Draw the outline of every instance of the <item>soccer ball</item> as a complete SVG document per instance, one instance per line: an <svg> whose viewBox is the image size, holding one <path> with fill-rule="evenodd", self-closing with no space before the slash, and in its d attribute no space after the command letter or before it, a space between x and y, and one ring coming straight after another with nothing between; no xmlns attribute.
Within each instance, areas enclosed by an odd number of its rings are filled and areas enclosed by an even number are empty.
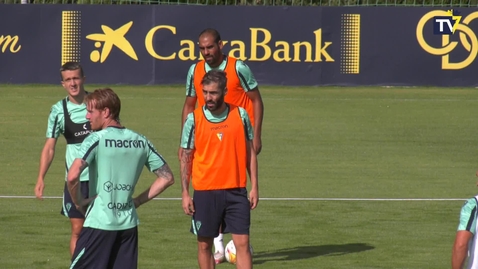
<svg viewBox="0 0 478 269"><path fill-rule="evenodd" d="M236 256L236 249L232 239L227 244L225 248L225 257L228 262L232 264L236 264L237 257ZM252 245L249 245L251 255L253 254L253 250Z"/></svg>

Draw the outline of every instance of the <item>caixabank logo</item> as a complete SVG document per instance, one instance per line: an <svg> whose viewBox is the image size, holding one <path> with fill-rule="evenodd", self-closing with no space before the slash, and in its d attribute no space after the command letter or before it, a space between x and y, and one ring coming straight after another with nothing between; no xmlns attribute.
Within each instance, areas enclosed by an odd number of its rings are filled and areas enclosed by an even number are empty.
<svg viewBox="0 0 478 269"><path fill-rule="evenodd" d="M95 62L104 63L107 59L114 48L118 49L123 52L132 59L138 61L138 58L134 49L125 36L132 26L133 22L128 22L117 29L113 29L105 25L101 25L101 32L86 35L86 39L94 42L95 49L90 53L89 58L90 61ZM82 37L81 24L81 11L62 11L62 35L61 58L62 65L67 62L72 61L81 62L81 43Z"/></svg>
<svg viewBox="0 0 478 269"><path fill-rule="evenodd" d="M134 21L126 21L121 26L113 28L107 25L98 25L98 30L91 33L81 33L81 11L62 11L62 62L88 60L95 63L102 64L107 61L113 50L121 51L123 56L135 61L141 61L136 50L145 49L150 57L157 60L168 61L176 60L185 61L193 61L202 60L196 41L190 40L181 40L173 52L166 53L155 47L153 40L155 35L163 33L176 35L178 30L174 25L157 25L148 30L144 38L144 47L134 47L127 38L127 34L134 30ZM336 61L331 53L334 43L323 39L321 27L308 34L307 38L314 41L290 41L282 40L272 41L272 32L265 28L249 27L250 37L250 43L246 44L243 40L223 40L223 44L229 47L229 55L244 61L272 61L280 63L294 62L315 63L331 63ZM341 21L340 68L341 74L360 74L360 14L342 14ZM83 37L89 42L93 42L95 49L89 52L88 59L81 59L81 41Z"/></svg>
<svg viewBox="0 0 478 269"><path fill-rule="evenodd" d="M466 16L461 15L459 11L455 10L435 10L427 13L419 20L416 30L416 35L418 43L424 51L433 55L441 56L441 69L448 70L457 70L469 67L476 59L478 52L478 41L476 33L478 32L473 30L472 26L478 26L478 20L474 21L478 16L478 11L471 13ZM425 24L432 23L433 29L429 28L433 34L441 37L441 44L432 44L431 40L425 40ZM462 59L451 61L450 56L459 52L459 50L464 50L467 56ZM432 37L429 33L428 37Z"/></svg>

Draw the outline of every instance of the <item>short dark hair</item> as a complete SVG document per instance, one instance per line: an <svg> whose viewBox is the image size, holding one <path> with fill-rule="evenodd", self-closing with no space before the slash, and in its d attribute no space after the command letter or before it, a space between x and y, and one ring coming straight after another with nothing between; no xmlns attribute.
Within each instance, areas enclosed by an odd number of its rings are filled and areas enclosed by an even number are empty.
<svg viewBox="0 0 478 269"><path fill-rule="evenodd" d="M201 81L201 85L208 85L212 83L217 83L220 89L222 90L226 89L227 81L226 73L224 71L218 70L211 70L205 74Z"/></svg>
<svg viewBox="0 0 478 269"><path fill-rule="evenodd" d="M121 107L121 102L118 96L112 89L108 88L104 88L100 89L97 89L93 92L86 95L85 99L85 103L99 110L106 108L108 108L110 112L110 117L119 122L119 118Z"/></svg>
<svg viewBox="0 0 478 269"><path fill-rule="evenodd" d="M213 35L212 36L213 38L215 43L217 43L222 40L221 39L220 33L215 29L211 28L208 28L204 30L199 34L199 38L204 35L207 34Z"/></svg>
<svg viewBox="0 0 478 269"><path fill-rule="evenodd" d="M64 71L69 71L80 70L80 73L81 77L84 77L84 74L83 69L80 63L76 62L67 62L61 66L60 71L61 78L63 81L63 78L61 74Z"/></svg>

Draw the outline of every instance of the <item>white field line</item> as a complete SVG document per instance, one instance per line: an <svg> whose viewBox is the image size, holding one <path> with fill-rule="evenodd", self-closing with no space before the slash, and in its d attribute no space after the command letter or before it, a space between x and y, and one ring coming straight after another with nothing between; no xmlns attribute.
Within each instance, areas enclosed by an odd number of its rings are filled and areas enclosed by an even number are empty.
<svg viewBox="0 0 478 269"><path fill-rule="evenodd" d="M463 201L467 198L260 198L260 200L264 201L325 201ZM28 196L0 195L0 198L7 199L30 199L37 198L34 196ZM181 198L154 198L154 200L181 200ZM45 196L44 199L62 199L62 196Z"/></svg>

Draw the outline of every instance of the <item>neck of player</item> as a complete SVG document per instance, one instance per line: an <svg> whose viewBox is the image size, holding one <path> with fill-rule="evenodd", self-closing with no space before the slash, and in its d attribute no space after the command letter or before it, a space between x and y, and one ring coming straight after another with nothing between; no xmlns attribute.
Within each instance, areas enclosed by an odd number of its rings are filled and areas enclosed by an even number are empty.
<svg viewBox="0 0 478 269"><path fill-rule="evenodd" d="M216 116L219 116L220 115L226 110L227 106L225 102L223 102L221 106L217 109L213 111L211 111L211 115L212 114Z"/></svg>
<svg viewBox="0 0 478 269"><path fill-rule="evenodd" d="M226 56L223 54L221 54L221 56L217 62L218 63L212 64L208 65L212 68L216 68L220 66L224 60Z"/></svg>
<svg viewBox="0 0 478 269"><path fill-rule="evenodd" d="M122 127L122 126L119 122L119 121L112 119L108 118L110 119L106 119L103 125L103 128L101 129L104 129L108 127Z"/></svg>
<svg viewBox="0 0 478 269"><path fill-rule="evenodd" d="M81 104L83 103L86 96L86 92L83 90L82 90L77 94L79 95L73 96L69 95L69 98L70 102L77 104Z"/></svg>

